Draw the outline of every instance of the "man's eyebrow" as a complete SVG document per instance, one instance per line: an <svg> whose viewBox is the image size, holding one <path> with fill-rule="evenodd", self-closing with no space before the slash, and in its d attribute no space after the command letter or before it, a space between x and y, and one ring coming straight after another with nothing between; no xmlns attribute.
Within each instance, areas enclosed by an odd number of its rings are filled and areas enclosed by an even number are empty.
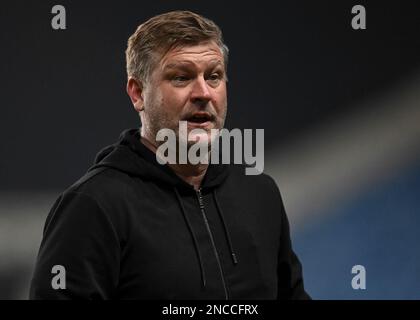
<svg viewBox="0 0 420 320"><path fill-rule="evenodd" d="M211 67L214 68L219 66L223 68L224 68L224 65L221 60L212 60L210 63Z"/></svg>
<svg viewBox="0 0 420 320"><path fill-rule="evenodd" d="M177 62L173 62L165 65L163 69L172 69L183 68L187 68L189 66L193 65L193 63L188 61L179 61Z"/></svg>

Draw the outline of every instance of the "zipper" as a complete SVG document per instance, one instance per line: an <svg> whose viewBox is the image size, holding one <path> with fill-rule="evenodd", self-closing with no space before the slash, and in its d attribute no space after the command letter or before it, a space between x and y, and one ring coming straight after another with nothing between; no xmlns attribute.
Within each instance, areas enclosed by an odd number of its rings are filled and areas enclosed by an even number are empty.
<svg viewBox="0 0 420 320"><path fill-rule="evenodd" d="M226 300L228 300L229 299L227 290L226 283L222 267L220 262L220 258L216 248L213 236L206 216L205 211L203 199L201 191L201 188L196 191L196 192L200 208L206 228L209 234L211 241L211 242L216 259L221 277Z"/></svg>

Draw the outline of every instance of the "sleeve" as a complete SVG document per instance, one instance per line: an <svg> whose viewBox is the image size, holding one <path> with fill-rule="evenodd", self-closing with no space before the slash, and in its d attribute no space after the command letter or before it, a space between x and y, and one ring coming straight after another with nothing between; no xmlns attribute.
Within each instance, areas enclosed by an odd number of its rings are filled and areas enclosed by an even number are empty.
<svg viewBox="0 0 420 320"><path fill-rule="evenodd" d="M289 222L282 202L281 213L282 216L281 221L281 230L280 249L278 261L278 299L303 300L307 300L311 299L307 292L305 291L301 264L297 256L293 250L290 235L290 231Z"/></svg>
<svg viewBox="0 0 420 320"><path fill-rule="evenodd" d="M111 299L118 282L120 259L120 247L117 234L110 220L95 199L85 194L77 192L66 192L57 199L48 216L44 228L43 237L37 258L29 294L29 299L45 299L49 300L64 299Z"/></svg>

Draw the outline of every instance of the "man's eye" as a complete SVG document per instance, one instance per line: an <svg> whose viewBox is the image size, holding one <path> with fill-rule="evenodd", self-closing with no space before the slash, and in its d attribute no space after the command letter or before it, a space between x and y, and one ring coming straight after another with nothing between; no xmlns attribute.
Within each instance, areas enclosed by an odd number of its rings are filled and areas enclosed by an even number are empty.
<svg viewBox="0 0 420 320"><path fill-rule="evenodd" d="M176 76L171 79L177 82L184 82L189 80L190 79L186 76Z"/></svg>
<svg viewBox="0 0 420 320"><path fill-rule="evenodd" d="M214 73L210 75L209 80L219 80L221 77L222 76L218 73Z"/></svg>
<svg viewBox="0 0 420 320"><path fill-rule="evenodd" d="M210 75L207 80L211 82L213 84L218 84L221 79L222 79L222 75L219 73L214 73Z"/></svg>

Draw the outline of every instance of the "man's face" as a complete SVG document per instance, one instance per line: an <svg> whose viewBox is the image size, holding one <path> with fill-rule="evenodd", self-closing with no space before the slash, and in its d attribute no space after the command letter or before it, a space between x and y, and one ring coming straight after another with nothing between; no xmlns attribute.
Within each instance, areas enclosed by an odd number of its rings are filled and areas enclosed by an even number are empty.
<svg viewBox="0 0 420 320"><path fill-rule="evenodd" d="M196 135L192 137L194 141L198 138L203 142L211 143L210 138L210 129L223 129L227 108L226 76L223 56L219 47L213 42L204 42L197 45L174 48L165 55L152 72L143 90L144 110L141 115L145 137L155 142L157 132L161 129L165 128L173 130L179 140L179 121L187 121L188 133L195 128L203 129L208 133L204 135ZM189 145L195 143L190 141Z"/></svg>

